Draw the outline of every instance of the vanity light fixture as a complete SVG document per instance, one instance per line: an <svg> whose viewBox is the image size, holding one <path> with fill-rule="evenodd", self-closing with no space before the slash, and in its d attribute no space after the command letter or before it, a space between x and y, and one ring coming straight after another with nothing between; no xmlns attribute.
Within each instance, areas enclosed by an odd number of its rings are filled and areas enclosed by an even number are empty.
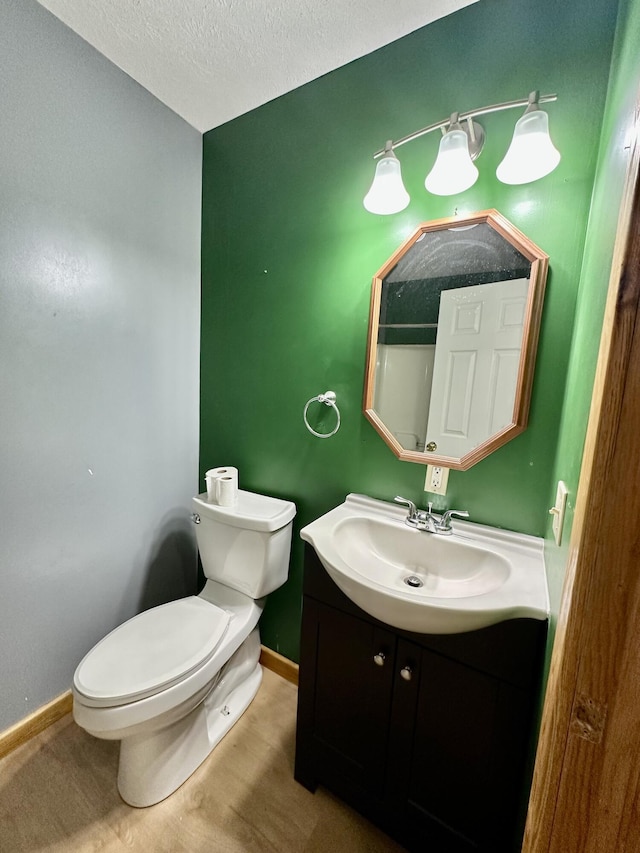
<svg viewBox="0 0 640 853"><path fill-rule="evenodd" d="M365 208L371 213L390 214L403 210L409 203L410 197L406 190L402 181L400 162L392 150L392 141L387 141L382 157L378 162L373 183L363 202Z"/></svg>
<svg viewBox="0 0 640 853"><path fill-rule="evenodd" d="M549 135L547 113L540 109L534 93L530 94L528 106L524 114L516 123L511 144L504 158L497 168L496 175L501 182L514 185L527 183L540 179L555 169L562 157L553 144Z"/></svg>
<svg viewBox="0 0 640 853"><path fill-rule="evenodd" d="M449 129L443 136L440 143L438 155L435 163L425 180L425 188L434 195L453 195L468 189L478 180L478 170L473 163L472 150L477 158L482 146L481 137L476 131L480 127L476 122L473 134L466 130L459 124L458 113L453 113L450 119Z"/></svg>
<svg viewBox="0 0 640 853"><path fill-rule="evenodd" d="M555 94L539 96L538 91L532 91L528 98L493 105L461 113L452 113L450 117L408 135L396 141L388 140L384 149L374 153L374 159L379 159L373 182L363 202L369 212L386 215L399 212L408 205L410 198L402 182L400 163L393 150L438 129L443 134L435 164L425 179L425 189L436 195L454 195L471 187L477 181L478 171L473 162L482 151L485 136L483 127L473 119L480 116L512 108L526 107L524 115L517 121L510 147L496 172L498 179L507 184L523 184L537 180L554 170L561 159L549 136L547 113L540 109L540 104L558 100Z"/></svg>

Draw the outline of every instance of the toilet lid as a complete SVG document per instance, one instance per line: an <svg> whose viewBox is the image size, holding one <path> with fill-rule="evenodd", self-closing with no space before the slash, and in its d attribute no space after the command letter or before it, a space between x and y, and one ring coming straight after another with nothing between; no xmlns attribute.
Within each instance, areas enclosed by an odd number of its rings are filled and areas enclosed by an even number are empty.
<svg viewBox="0 0 640 853"><path fill-rule="evenodd" d="M158 692L185 678L211 657L226 631L230 618L230 613L198 597L192 596L150 609L132 618L111 632L86 655L77 668L74 678L74 685L78 691L98 704L106 706L122 704L140 699Z"/></svg>

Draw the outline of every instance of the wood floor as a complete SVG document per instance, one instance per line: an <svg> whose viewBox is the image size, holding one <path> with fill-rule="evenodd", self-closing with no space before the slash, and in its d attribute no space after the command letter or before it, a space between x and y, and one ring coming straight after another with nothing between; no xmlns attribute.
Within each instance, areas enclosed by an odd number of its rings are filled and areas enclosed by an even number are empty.
<svg viewBox="0 0 640 853"><path fill-rule="evenodd" d="M265 853L402 853L402 848L321 788L313 795L293 780L296 698L296 686L266 669L260 691L246 713L197 771L175 794L156 806L140 810L126 806L116 790L118 743L94 739L74 724L70 714L0 761L0 853L70 853L77 851L168 853Z"/></svg>

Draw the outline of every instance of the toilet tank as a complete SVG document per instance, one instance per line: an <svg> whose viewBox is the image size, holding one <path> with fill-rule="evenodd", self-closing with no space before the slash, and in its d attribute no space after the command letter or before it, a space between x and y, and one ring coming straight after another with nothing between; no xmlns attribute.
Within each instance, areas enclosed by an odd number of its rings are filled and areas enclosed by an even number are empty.
<svg viewBox="0 0 640 853"><path fill-rule="evenodd" d="M293 521L296 511L295 505L291 502L238 489L238 500L234 507L223 507L208 502L206 492L192 499L193 518L196 523L196 537L201 560L206 577L243 593L254 599L261 598L281 586L287 580Z"/></svg>

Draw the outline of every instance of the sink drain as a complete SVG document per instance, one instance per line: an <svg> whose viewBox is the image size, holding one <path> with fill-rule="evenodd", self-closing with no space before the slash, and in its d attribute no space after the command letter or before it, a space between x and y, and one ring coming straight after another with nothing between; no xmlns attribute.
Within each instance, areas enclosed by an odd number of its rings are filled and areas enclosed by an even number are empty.
<svg viewBox="0 0 640 853"><path fill-rule="evenodd" d="M404 583L409 586L413 588L418 588L423 586L423 581L418 577L414 575L410 575L404 579Z"/></svg>

